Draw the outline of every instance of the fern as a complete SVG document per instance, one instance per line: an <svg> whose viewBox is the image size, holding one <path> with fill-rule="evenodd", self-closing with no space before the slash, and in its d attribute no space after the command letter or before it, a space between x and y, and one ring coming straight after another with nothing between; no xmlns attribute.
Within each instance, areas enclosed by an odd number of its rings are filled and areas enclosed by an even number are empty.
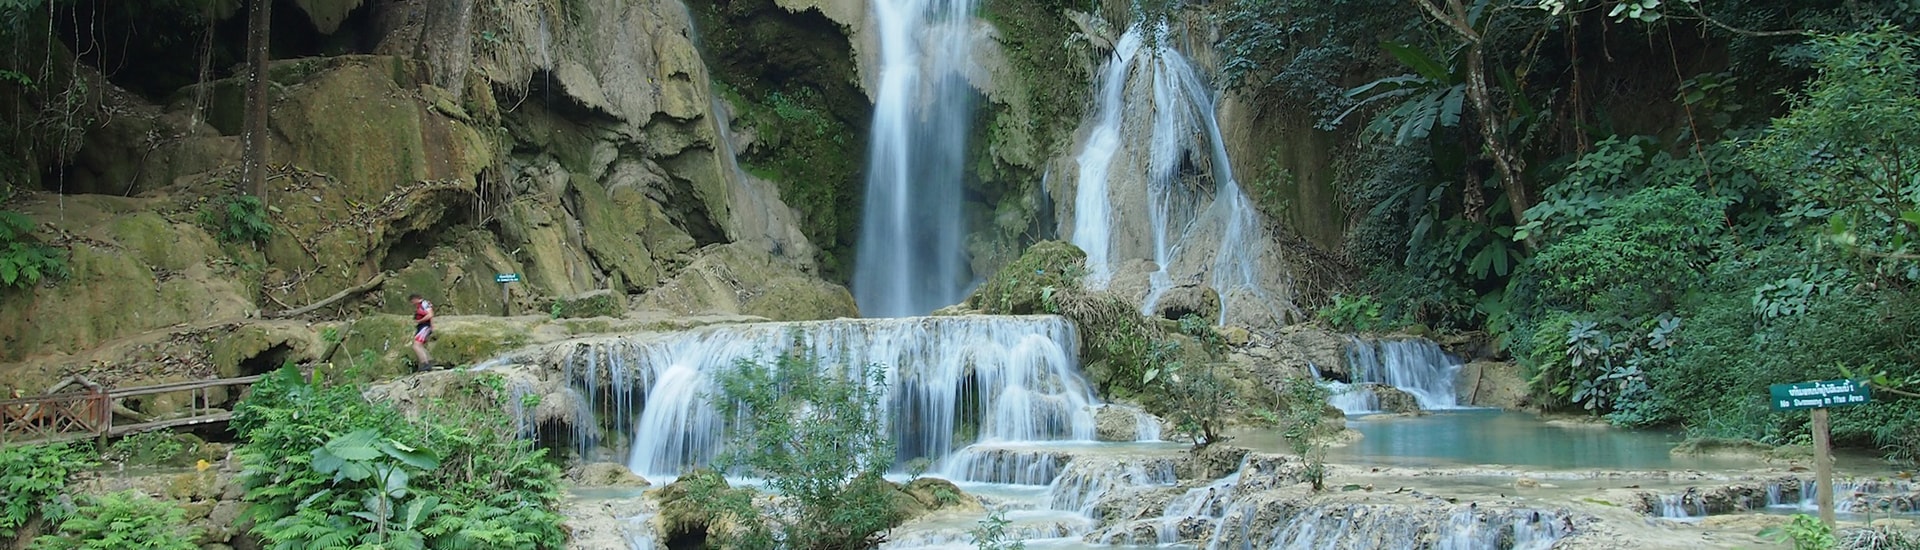
<svg viewBox="0 0 1920 550"><path fill-rule="evenodd" d="M66 519L60 523L54 533L36 538L29 547L34 550L194 550L198 546L194 542L195 534L184 529L184 510L172 502L158 501L134 490L104 495L80 497L78 508Z"/></svg>

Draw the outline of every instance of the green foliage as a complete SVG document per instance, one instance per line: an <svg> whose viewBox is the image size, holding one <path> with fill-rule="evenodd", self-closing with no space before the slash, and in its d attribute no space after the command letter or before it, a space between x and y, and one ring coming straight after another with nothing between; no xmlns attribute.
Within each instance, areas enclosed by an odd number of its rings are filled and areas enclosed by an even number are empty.
<svg viewBox="0 0 1920 550"><path fill-rule="evenodd" d="M1792 224L1822 229L1831 242L1873 264L1877 275L1920 281L1920 258L1914 242L1920 233L1920 157L1910 153L1920 138L1920 65L1913 56L1920 39L1890 27L1878 31L1820 38L1814 44L1819 74L1804 93L1792 98L1792 113L1774 120L1771 128L1742 157L1767 183L1785 191L1790 205L1786 216Z"/></svg>
<svg viewBox="0 0 1920 550"><path fill-rule="evenodd" d="M173 433L163 431L159 432L145 432L129 435L113 442L109 447L106 455L108 459L128 465L165 465L180 463L192 450Z"/></svg>
<svg viewBox="0 0 1920 550"><path fill-rule="evenodd" d="M554 547L564 540L559 517L551 509L558 497L558 469L527 441L517 439L500 405L507 398L492 375L476 374L459 386L459 399L433 400L415 420L385 404L367 402L355 385L324 386L306 381L290 367L264 378L237 409L232 425L244 441L235 452L245 467L242 480L256 525L254 529L271 548L332 548L380 545L390 548L444 547L517 549Z"/></svg>
<svg viewBox="0 0 1920 550"><path fill-rule="evenodd" d="M781 199L801 213L800 226L811 242L819 245L822 263L831 275L852 268L840 258L849 258L858 226L857 211L860 198L858 180L861 159L854 126L834 113L834 103L810 86L785 86L766 91L759 87L722 87L717 90L740 110L744 125L753 129L762 140L749 149L737 152L743 165L750 173L773 182L780 188Z"/></svg>
<svg viewBox="0 0 1920 550"><path fill-rule="evenodd" d="M274 229L267 218L267 210L260 198L250 195L232 195L212 201L210 209L201 211L201 224L216 232L223 243L265 243L272 236Z"/></svg>
<svg viewBox="0 0 1920 550"><path fill-rule="evenodd" d="M1771 527L1761 531L1759 535L1773 540L1779 543L1792 543L1796 550L1830 550L1836 548L1838 543L1832 528L1813 517L1806 514L1795 514L1790 522L1784 526Z"/></svg>
<svg viewBox="0 0 1920 550"><path fill-rule="evenodd" d="M60 503L71 499L68 493L68 480L74 473L96 465L88 446L56 443L43 445L14 445L0 446L0 538L17 537L18 530L37 517L56 523L66 516L67 509Z"/></svg>
<svg viewBox="0 0 1920 550"><path fill-rule="evenodd" d="M0 211L0 288L29 288L40 283L44 278L64 278L69 274L63 250L41 244L32 238L34 225L31 219L13 211Z"/></svg>
<svg viewBox="0 0 1920 550"><path fill-rule="evenodd" d="M1072 244L1059 241L1042 241L1031 246L1015 261L1002 268L968 298L968 305L988 313L999 314L1024 314L1059 313L1062 294L1078 292L1085 274L1085 253Z"/></svg>
<svg viewBox="0 0 1920 550"><path fill-rule="evenodd" d="M36 538L29 547L33 550L193 550L198 548L194 533L184 528L185 511L175 503L155 500L135 490L96 496L83 496L78 499L76 509L62 521L52 533Z"/></svg>
<svg viewBox="0 0 1920 550"><path fill-rule="evenodd" d="M766 478L768 487L783 497L774 511L761 511L745 494L714 490L696 491L691 495L708 510L720 510L734 519L734 528L719 535L735 548L773 548L777 539L784 548L819 550L871 548L883 541L885 532L902 519L890 500L896 490L881 477L893 462L894 446L882 427L880 400L884 392L884 372L874 366L825 371L802 352L785 354L765 365L743 360L717 375L720 395L714 397L724 418L739 419L732 427L732 440L715 460L718 467Z"/></svg>
<svg viewBox="0 0 1920 550"><path fill-rule="evenodd" d="M1161 367L1149 372L1159 378L1163 386L1161 402L1177 432L1191 441L1196 448L1203 447L1230 439L1222 434L1227 422L1241 401L1230 380L1220 377L1219 365L1209 364L1188 369L1176 361L1164 361Z"/></svg>
<svg viewBox="0 0 1920 550"><path fill-rule="evenodd" d="M1015 541L1008 541L1009 535L1007 527L1010 523L1005 517L1005 509L995 509L989 515L978 522L975 528L968 532L977 550L1025 550L1025 542Z"/></svg>
<svg viewBox="0 0 1920 550"><path fill-rule="evenodd" d="M1375 115L1367 127L1368 132L1392 138L1395 145L1408 145L1424 140L1438 128L1460 127L1467 91L1465 67L1455 58L1442 62L1414 46L1389 42L1382 44L1383 49L1415 73L1381 78L1347 91L1347 97L1355 99L1352 106L1327 124L1338 127L1345 117L1378 102L1390 103L1392 107Z"/></svg>
<svg viewBox="0 0 1920 550"><path fill-rule="evenodd" d="M1358 332L1362 332L1387 328L1382 321L1381 304L1371 296L1362 294L1350 296L1342 294L1335 294L1331 305L1317 311L1316 317L1337 330Z"/></svg>
<svg viewBox="0 0 1920 550"><path fill-rule="evenodd" d="M1327 435L1328 430L1337 430L1339 426L1328 422L1324 412L1325 404L1330 396L1330 390L1316 381L1302 378L1288 381L1283 397L1287 412L1283 419L1287 429L1282 434L1292 451L1306 461L1307 466L1304 472L1311 487L1316 491L1323 489L1325 481L1325 454L1328 447Z"/></svg>
<svg viewBox="0 0 1920 550"><path fill-rule="evenodd" d="M1414 36L1422 18L1408 3L1389 0L1236 0L1226 5L1220 16L1222 34L1219 48L1223 56L1222 79L1229 87L1269 95L1273 101L1302 105L1318 114L1319 120L1330 121L1353 104L1344 82L1354 66L1364 66L1375 57L1380 40L1401 41Z"/></svg>

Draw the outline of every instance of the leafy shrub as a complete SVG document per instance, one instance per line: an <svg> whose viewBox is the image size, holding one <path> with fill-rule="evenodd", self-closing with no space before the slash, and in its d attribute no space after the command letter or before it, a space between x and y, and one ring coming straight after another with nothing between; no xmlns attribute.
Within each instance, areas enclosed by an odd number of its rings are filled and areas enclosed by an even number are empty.
<svg viewBox="0 0 1920 550"><path fill-rule="evenodd" d="M1821 230L1841 246L1872 265L1874 273L1909 281L1920 280L1920 262L1915 262L1915 241L1920 239L1920 181L1912 176L1920 170L1920 160L1910 153L1914 143L1920 142L1920 61L1915 60L1920 40L1908 33L1889 27L1870 33L1855 33L1816 39L1813 48L1819 73L1803 93L1792 97L1792 113L1774 120L1766 135L1747 150L1744 160L1765 182L1785 192L1791 205L1784 217L1789 223Z"/></svg>
<svg viewBox="0 0 1920 550"><path fill-rule="evenodd" d="M172 502L155 500L137 491L126 491L97 496L83 496L78 499L78 507L60 523L53 533L36 538L29 548L33 550L196 550L195 534L184 528L184 510Z"/></svg>
<svg viewBox="0 0 1920 550"><path fill-rule="evenodd" d="M1010 536L1006 528L1010 523L1005 517L1005 510L996 508L986 517L979 521L974 529L970 530L968 534L972 539L977 550L1026 550L1024 542L1007 540Z"/></svg>
<svg viewBox="0 0 1920 550"><path fill-rule="evenodd" d="M245 467L241 480L256 523L254 530L273 548L333 548L380 545L395 549L434 547L521 549L555 547L564 540L559 516L550 510L558 496L558 468L544 459L544 451L516 438L500 403L507 402L496 376L477 375L469 382L470 402L431 401L415 420L386 404L367 402L353 385L324 386L304 381L295 369L285 368L262 380L236 410L232 426L244 441L235 452Z"/></svg>
<svg viewBox="0 0 1920 550"><path fill-rule="evenodd" d="M56 443L44 445L16 445L0 446L0 538L17 537L17 531L37 517L56 522L65 516L62 501L67 500L67 487L69 478L73 473L96 465L87 446Z"/></svg>
<svg viewBox="0 0 1920 550"><path fill-rule="evenodd" d="M192 450L177 436L169 432L143 432L124 437L111 444L106 455L111 460L125 464L136 465L158 465L179 463Z"/></svg>
<svg viewBox="0 0 1920 550"><path fill-rule="evenodd" d="M1644 318L1667 309L1695 282L1710 259L1709 253L1722 230L1722 205L1688 187L1655 187L1598 202L1603 214L1586 216L1580 227L1546 246L1533 258L1530 275L1538 279L1540 305L1598 312L1603 315L1624 314L1631 318Z"/></svg>
<svg viewBox="0 0 1920 550"><path fill-rule="evenodd" d="M1059 295L1080 292L1080 281L1085 275L1085 253L1072 244L1056 241L1043 241L1033 245L1018 259L1000 270L967 299L968 306L993 314L1022 314L1061 313L1058 306Z"/></svg>
<svg viewBox="0 0 1920 550"><path fill-rule="evenodd" d="M0 288L30 288L45 279L66 277L68 271L66 260L60 249L44 245L32 240L31 236L34 226L32 220L16 212L0 211Z"/></svg>
<svg viewBox="0 0 1920 550"><path fill-rule="evenodd" d="M702 490L691 495L703 508L719 511L734 519L734 528L719 535L735 548L784 548L819 550L871 548L883 541L885 532L902 519L891 503L895 489L881 478L894 459L894 446L880 423L883 372L872 366L823 373L805 353L785 354L765 365L743 360L717 375L721 393L715 398L725 418L737 418L730 443L714 461L720 468L765 477L769 488L785 498L774 502L779 509L764 513L745 492Z"/></svg>
<svg viewBox="0 0 1920 550"><path fill-rule="evenodd" d="M1315 491L1322 490L1325 480L1325 452L1329 445L1327 438L1329 430L1337 430L1338 426L1327 421L1324 410L1331 391L1312 379L1298 378L1289 381L1283 396L1287 412L1284 418L1286 428L1282 435L1293 452L1301 457L1307 464L1305 474L1310 485Z"/></svg>
<svg viewBox="0 0 1920 550"><path fill-rule="evenodd" d="M1239 397L1229 381L1220 376L1216 365L1211 364L1195 368L1184 368L1177 362L1167 362L1158 375L1164 385L1162 402L1170 420L1174 423L1175 430L1193 443L1195 447L1202 447L1228 439L1222 433L1235 407L1239 404Z"/></svg>
<svg viewBox="0 0 1920 550"><path fill-rule="evenodd" d="M221 241L229 243L263 243L272 237L274 229L268 220L266 207L259 197L248 195L231 195L212 202L211 209L202 211L201 223L210 229L216 231Z"/></svg>
<svg viewBox="0 0 1920 550"><path fill-rule="evenodd" d="M1371 296L1335 294L1331 305L1321 309L1317 313L1318 318L1337 330L1362 332L1384 328L1381 313L1381 304Z"/></svg>
<svg viewBox="0 0 1920 550"><path fill-rule="evenodd" d="M1813 517L1806 514L1795 514L1787 525L1768 528L1760 532L1761 537L1770 538L1779 543L1792 543L1796 550L1829 550L1835 548L1838 543L1832 528Z"/></svg>

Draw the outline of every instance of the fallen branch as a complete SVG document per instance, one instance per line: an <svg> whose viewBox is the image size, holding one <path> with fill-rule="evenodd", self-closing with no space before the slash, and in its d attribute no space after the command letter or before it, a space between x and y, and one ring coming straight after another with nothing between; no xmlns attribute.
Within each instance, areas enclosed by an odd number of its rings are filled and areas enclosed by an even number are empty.
<svg viewBox="0 0 1920 550"><path fill-rule="evenodd" d="M308 313L333 304L349 297L364 293L380 286L385 281L385 273L377 275L367 282L341 291L320 301L307 306L275 313L270 317L279 318L288 318Z"/></svg>

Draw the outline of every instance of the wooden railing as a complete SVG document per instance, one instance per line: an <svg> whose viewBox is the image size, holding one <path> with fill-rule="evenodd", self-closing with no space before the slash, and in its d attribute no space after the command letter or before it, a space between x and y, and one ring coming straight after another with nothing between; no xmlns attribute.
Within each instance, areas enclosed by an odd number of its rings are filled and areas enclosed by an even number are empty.
<svg viewBox="0 0 1920 550"><path fill-rule="evenodd" d="M107 389L83 380L76 383L85 389L0 401L0 440L9 443L38 443L90 438L104 439L139 432L224 422L231 418L231 410L217 408L208 395L213 388L246 387L259 380L261 375L236 378L182 382L133 388ZM118 400L130 397L183 392L189 394L189 402L184 414L170 418L115 425L115 416Z"/></svg>

